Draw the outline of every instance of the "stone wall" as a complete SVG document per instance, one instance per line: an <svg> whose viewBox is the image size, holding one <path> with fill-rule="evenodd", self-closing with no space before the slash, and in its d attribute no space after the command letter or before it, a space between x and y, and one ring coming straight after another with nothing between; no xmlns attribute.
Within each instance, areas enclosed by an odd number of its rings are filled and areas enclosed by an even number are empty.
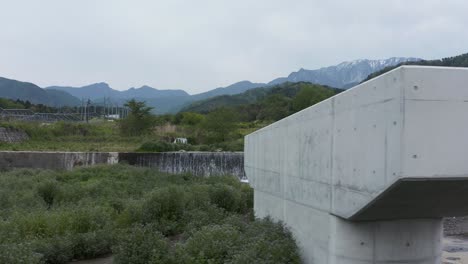
<svg viewBox="0 0 468 264"><path fill-rule="evenodd" d="M10 143L21 142L29 139L29 137L24 131L12 128L10 128L0 127L0 142L5 142Z"/></svg>

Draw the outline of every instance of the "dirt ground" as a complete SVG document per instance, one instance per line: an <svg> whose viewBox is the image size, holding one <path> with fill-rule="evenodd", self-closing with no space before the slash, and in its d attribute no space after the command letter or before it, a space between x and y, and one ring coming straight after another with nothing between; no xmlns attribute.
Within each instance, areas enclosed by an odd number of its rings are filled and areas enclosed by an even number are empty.
<svg viewBox="0 0 468 264"><path fill-rule="evenodd" d="M86 260L70 262L69 264L111 264L113 263L113 259L112 256L108 256L106 257L98 258L90 260Z"/></svg>
<svg viewBox="0 0 468 264"><path fill-rule="evenodd" d="M468 237L449 236L444 238L443 243L443 247L442 264L468 264Z"/></svg>

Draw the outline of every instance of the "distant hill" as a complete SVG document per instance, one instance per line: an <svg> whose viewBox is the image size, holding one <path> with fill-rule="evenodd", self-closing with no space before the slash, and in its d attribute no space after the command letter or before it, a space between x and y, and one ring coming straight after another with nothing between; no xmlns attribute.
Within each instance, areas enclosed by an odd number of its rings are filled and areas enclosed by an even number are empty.
<svg viewBox="0 0 468 264"><path fill-rule="evenodd" d="M250 89L266 86L266 84L264 83L253 83L249 81L243 81L232 84L226 87L222 87L216 88L207 92L196 94L192 96L193 100L200 100L216 96L223 95L230 95L239 94L244 92Z"/></svg>
<svg viewBox="0 0 468 264"><path fill-rule="evenodd" d="M307 82L339 88L345 89L350 88L359 83L371 74L390 66L394 66L404 62L422 60L417 58L411 58L396 57L392 58L379 60L368 60L366 59L340 63L338 65L326 67L315 70L311 70L301 69L296 72L292 72L288 77L278 78L268 83L269 85L273 85L288 82Z"/></svg>
<svg viewBox="0 0 468 264"><path fill-rule="evenodd" d="M431 66L454 67L468 67L468 53L461 55L434 60L429 60L411 61L400 63L396 65L388 67L376 72L371 74L365 79L362 81L366 81L376 77L403 65L410 65Z"/></svg>
<svg viewBox="0 0 468 264"><path fill-rule="evenodd" d="M280 95L288 98L292 98L304 87L309 87L313 89L316 94L323 94L328 97L342 91L342 90L305 82L291 83L287 82L282 84L251 89L240 94L232 95L223 95L195 102L181 110L181 112L190 112L207 113L222 107L238 107L257 103L272 95Z"/></svg>
<svg viewBox="0 0 468 264"><path fill-rule="evenodd" d="M55 107L66 106L74 106L80 104L80 100L77 98L67 93L62 91L52 90L46 90L41 88L33 83L23 82L15 80L0 77L0 97L15 100L19 99L24 101L28 101L34 104L42 104Z"/></svg>
<svg viewBox="0 0 468 264"><path fill-rule="evenodd" d="M53 86L45 88L48 90L51 89L64 91L70 94L79 98L84 98L93 100L102 98L106 97L110 97L116 99L148 98L163 97L171 97L190 96L185 91L181 90L160 90L147 86L143 86L139 88L131 88L127 90L123 91L116 90L111 88L107 83L103 82L80 87Z"/></svg>
<svg viewBox="0 0 468 264"><path fill-rule="evenodd" d="M105 100L114 104L122 105L128 100L134 98L138 100L145 101L150 106L155 107L155 112L160 114L165 113L172 113L177 112L183 107L195 101L209 98L220 95L227 95L238 94L250 89L260 87L266 85L261 83L252 83L248 81L242 81L226 87L220 87L200 94L190 95L182 90L160 90L147 86L143 86L139 88L131 88L124 91L120 91L113 89L106 83L98 83L80 87L51 86L46 88L48 90L60 90L71 94L79 98L88 98L99 104L103 104Z"/></svg>

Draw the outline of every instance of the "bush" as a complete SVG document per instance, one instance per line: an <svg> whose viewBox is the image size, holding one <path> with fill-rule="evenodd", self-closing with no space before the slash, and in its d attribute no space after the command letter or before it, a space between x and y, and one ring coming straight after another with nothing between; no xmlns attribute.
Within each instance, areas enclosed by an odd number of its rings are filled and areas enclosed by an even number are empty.
<svg viewBox="0 0 468 264"><path fill-rule="evenodd" d="M72 244L73 259L86 259L93 258L107 254L111 253L111 248L114 241L114 238L111 230L99 230L97 231L75 235L71 238Z"/></svg>
<svg viewBox="0 0 468 264"><path fill-rule="evenodd" d="M240 231L232 226L228 225L215 225L203 227L200 231L193 234L193 236L188 239L184 246L184 249L190 258L192 263L223 263L230 258L230 254L238 248L241 242L242 237Z"/></svg>
<svg viewBox="0 0 468 264"><path fill-rule="evenodd" d="M44 239L40 241L36 241L35 243L36 245L34 249L42 255L42 262L50 264L59 264L66 263L73 258L73 245L71 239L66 236L64 237L56 237Z"/></svg>
<svg viewBox="0 0 468 264"><path fill-rule="evenodd" d="M124 264L130 263L135 264L160 263L166 263L170 256L169 245L167 241L164 237L154 226L150 225L144 226L138 225L123 232L118 238L116 246L113 247L114 261L117 264L121 263Z"/></svg>
<svg viewBox="0 0 468 264"><path fill-rule="evenodd" d="M240 192L232 187L233 186L217 184L212 187L210 191L210 198L212 203L224 209L229 212L233 212L237 211L240 207L241 201L241 196Z"/></svg>
<svg viewBox="0 0 468 264"><path fill-rule="evenodd" d="M86 259L112 253L116 255L116 263L165 263L170 264L215 263L297 263L297 249L289 232L283 226L269 221L255 221L252 217L253 192L251 188L234 177L197 177L189 174L172 175L145 168L117 165L113 166L98 166L76 169L69 172L54 172L38 170L16 170L0 173L0 197L7 198L0 209L0 263L66 263L74 259Z"/></svg>
<svg viewBox="0 0 468 264"><path fill-rule="evenodd" d="M50 209L54 202L55 197L56 197L59 192L59 188L56 181L46 181L38 186L37 192L38 194L44 201L47 205L49 209Z"/></svg>
<svg viewBox="0 0 468 264"><path fill-rule="evenodd" d="M291 234L287 228L281 223L275 223L268 219L254 221L246 228L242 247L233 256L231 263L241 264L246 263L269 263L273 264L292 263L301 263L300 258L299 251Z"/></svg>
<svg viewBox="0 0 468 264"><path fill-rule="evenodd" d="M21 264L25 263L30 264L38 264L42 263L41 259L42 255L33 251L32 245L28 243L24 244L0 244L0 263L17 264Z"/></svg>
<svg viewBox="0 0 468 264"><path fill-rule="evenodd" d="M161 232L166 235L171 235L180 230L180 224L178 221L182 218L185 207L185 193L181 187L171 186L170 187L162 188L155 191L144 201L142 208L142 219L143 223L157 223Z"/></svg>

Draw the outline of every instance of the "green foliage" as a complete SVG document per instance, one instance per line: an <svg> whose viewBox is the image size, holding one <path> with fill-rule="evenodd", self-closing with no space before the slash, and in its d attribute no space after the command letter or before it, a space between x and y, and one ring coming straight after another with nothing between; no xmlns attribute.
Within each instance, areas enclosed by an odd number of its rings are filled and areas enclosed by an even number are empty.
<svg viewBox="0 0 468 264"><path fill-rule="evenodd" d="M186 201L184 190L180 187L170 186L163 188L157 190L150 195L142 205L142 222L146 224L149 223L156 223L165 235L174 235L181 230L180 222L179 221L184 214Z"/></svg>
<svg viewBox="0 0 468 264"><path fill-rule="evenodd" d="M127 106L130 110L130 114L124 119L120 120L119 125L120 123L120 129L122 134L129 136L141 135L149 132L153 125L155 120L151 113L152 107L146 106L145 102L140 102L133 99L124 104L126 108Z"/></svg>
<svg viewBox="0 0 468 264"><path fill-rule="evenodd" d="M26 108L24 104L23 104L19 101L18 100L16 101L9 99L4 98L0 98L0 108L7 109L22 109Z"/></svg>
<svg viewBox="0 0 468 264"><path fill-rule="evenodd" d="M229 225L214 225L204 227L200 230L192 235L187 241L184 246L184 249L189 257L191 263L217 263L221 264L226 262L231 256L232 252L235 252L241 243L242 235L240 231L234 227Z"/></svg>
<svg viewBox="0 0 468 264"><path fill-rule="evenodd" d="M43 262L41 261L42 255L36 252L34 252L33 247L30 243L21 243L17 244L0 244L0 263L17 264L42 264Z"/></svg>
<svg viewBox="0 0 468 264"><path fill-rule="evenodd" d="M183 114L182 112L182 118L180 122L183 125L194 126L200 124L205 119L204 115L197 113L188 112L184 112Z"/></svg>
<svg viewBox="0 0 468 264"><path fill-rule="evenodd" d="M227 108L220 108L208 114L202 124L202 128L206 131L207 135L206 135L210 142L222 142L226 141L232 137L232 133L234 133L237 126L237 121L238 121L236 113L232 110Z"/></svg>
<svg viewBox="0 0 468 264"><path fill-rule="evenodd" d="M2 201L0 225L0 263L66 263L73 259L85 259L114 253L116 263L207 263L224 263L241 257L242 251L248 252L249 247L244 247L245 241L262 252L255 260L267 260L271 263L281 263L277 259L286 260L292 253L285 250L294 250L294 242L285 229L264 228L252 219L253 190L233 177L216 177L202 178L189 175L173 175L161 173L148 168L141 168L119 165L82 168L67 172L36 170L16 170L0 173L0 197ZM263 237L263 232L272 233L259 243L255 237ZM285 248L280 255L269 250L269 246L276 251Z"/></svg>
<svg viewBox="0 0 468 264"><path fill-rule="evenodd" d="M228 185L218 184L213 186L210 191L210 196L211 202L219 207L224 209L229 212L233 212L238 211L241 201L241 193L233 187Z"/></svg>
<svg viewBox="0 0 468 264"><path fill-rule="evenodd" d="M37 189L38 195L42 198L49 208L53 205L54 200L57 195L59 191L59 189L57 183L53 181L48 181L40 184Z"/></svg>
<svg viewBox="0 0 468 264"><path fill-rule="evenodd" d="M118 264L125 264L129 263L136 264L159 263L167 263L170 256L170 250L168 240L152 225L137 225L125 231L118 236L117 243L113 248L114 258L114 262Z"/></svg>
<svg viewBox="0 0 468 264"><path fill-rule="evenodd" d="M247 121L264 120L275 121L285 117L302 109L334 95L341 91L341 90L304 82L286 83L270 87L264 87L249 90L241 94L233 95L225 95L211 98L194 103L190 106L183 110L189 112L209 113L217 109L225 107L233 109L240 120Z"/></svg>
<svg viewBox="0 0 468 264"><path fill-rule="evenodd" d="M243 264L244 263L301 263L298 247L295 243L291 233L280 223L275 223L268 219L256 221L246 227L241 248L235 253L233 255L232 259L229 263Z"/></svg>
<svg viewBox="0 0 468 264"><path fill-rule="evenodd" d="M290 103L291 99L283 95L279 94L271 94L259 103L261 107L257 115L257 119L264 120L274 121L282 119L290 114Z"/></svg>
<svg viewBox="0 0 468 264"><path fill-rule="evenodd" d="M324 100L336 94L331 90L318 85L305 85L301 85L301 89L293 99L292 103L292 107L295 112L302 110L308 107Z"/></svg>

